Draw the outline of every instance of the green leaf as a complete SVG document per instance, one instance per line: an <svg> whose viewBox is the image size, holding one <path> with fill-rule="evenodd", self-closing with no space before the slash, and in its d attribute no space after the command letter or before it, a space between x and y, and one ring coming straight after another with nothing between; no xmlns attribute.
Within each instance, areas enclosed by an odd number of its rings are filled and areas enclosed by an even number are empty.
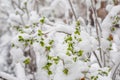
<svg viewBox="0 0 120 80"><path fill-rule="evenodd" d="M52 71L48 70L48 75L52 75Z"/></svg>
<svg viewBox="0 0 120 80"><path fill-rule="evenodd" d="M40 44L43 48L45 44L43 41L40 41Z"/></svg>
<svg viewBox="0 0 120 80"><path fill-rule="evenodd" d="M76 26L80 26L80 21L76 21Z"/></svg>
<svg viewBox="0 0 120 80"><path fill-rule="evenodd" d="M81 42L82 40L82 38L78 38L78 42Z"/></svg>
<svg viewBox="0 0 120 80"><path fill-rule="evenodd" d="M93 80L94 78L94 76L91 76L91 79Z"/></svg>
<svg viewBox="0 0 120 80"><path fill-rule="evenodd" d="M73 61L76 62L77 61L77 57L73 57Z"/></svg>
<svg viewBox="0 0 120 80"><path fill-rule="evenodd" d="M41 30L38 30L38 36L42 36L43 34Z"/></svg>
<svg viewBox="0 0 120 80"><path fill-rule="evenodd" d="M58 64L60 58L58 57L54 57L53 59L56 65L57 64Z"/></svg>
<svg viewBox="0 0 120 80"><path fill-rule="evenodd" d="M13 43L12 42L11 47L14 47L16 45Z"/></svg>
<svg viewBox="0 0 120 80"><path fill-rule="evenodd" d="M54 42L54 40L50 40L49 43L51 46Z"/></svg>
<svg viewBox="0 0 120 80"><path fill-rule="evenodd" d="M28 64L30 63L30 58L28 58L24 60L23 63Z"/></svg>
<svg viewBox="0 0 120 80"><path fill-rule="evenodd" d="M25 28L29 28L29 26L25 26Z"/></svg>
<svg viewBox="0 0 120 80"><path fill-rule="evenodd" d="M72 37L68 35L66 39L64 40L67 41L65 42L72 41Z"/></svg>
<svg viewBox="0 0 120 80"><path fill-rule="evenodd" d="M25 39L21 36L18 36L19 39L17 40L23 42L24 40Z"/></svg>
<svg viewBox="0 0 120 80"><path fill-rule="evenodd" d="M32 43L33 45L33 39L32 39L29 41L31 45Z"/></svg>
<svg viewBox="0 0 120 80"><path fill-rule="evenodd" d="M45 20L45 17L43 17L40 19L40 23L43 24L44 24Z"/></svg>
<svg viewBox="0 0 120 80"><path fill-rule="evenodd" d="M49 67L53 64L48 62L46 65Z"/></svg>
<svg viewBox="0 0 120 80"><path fill-rule="evenodd" d="M68 51L67 50L66 55L71 56L70 52Z"/></svg>
<svg viewBox="0 0 120 80"><path fill-rule="evenodd" d="M50 51L51 47L52 46L46 46L45 49L46 47L46 51Z"/></svg>
<svg viewBox="0 0 120 80"><path fill-rule="evenodd" d="M50 60L54 57L48 55L47 58L49 60Z"/></svg>
<svg viewBox="0 0 120 80"><path fill-rule="evenodd" d="M80 35L80 33L79 28L76 28L76 31L73 33L76 34Z"/></svg>
<svg viewBox="0 0 120 80"><path fill-rule="evenodd" d="M49 69L52 64L53 63L48 62L43 68L44 69L49 70Z"/></svg>
<svg viewBox="0 0 120 80"><path fill-rule="evenodd" d="M67 50L72 51L72 48L70 47L68 47Z"/></svg>
<svg viewBox="0 0 120 80"><path fill-rule="evenodd" d="M24 45L26 48L28 45L28 43L26 41Z"/></svg>
<svg viewBox="0 0 120 80"><path fill-rule="evenodd" d="M79 50L81 51L78 51L78 56L82 56L82 55L84 51L83 50Z"/></svg>
<svg viewBox="0 0 120 80"><path fill-rule="evenodd" d="M68 43L68 47L73 47L73 43Z"/></svg>
<svg viewBox="0 0 120 80"><path fill-rule="evenodd" d="M67 68L64 68L63 73L66 75L68 75L68 71L69 72Z"/></svg>
<svg viewBox="0 0 120 80"><path fill-rule="evenodd" d="M27 2L24 2L24 5L27 5Z"/></svg>
<svg viewBox="0 0 120 80"><path fill-rule="evenodd" d="M91 80L97 80L98 78L98 76L91 76Z"/></svg>
<svg viewBox="0 0 120 80"><path fill-rule="evenodd" d="M115 29L113 26L111 29L112 32L116 30Z"/></svg>

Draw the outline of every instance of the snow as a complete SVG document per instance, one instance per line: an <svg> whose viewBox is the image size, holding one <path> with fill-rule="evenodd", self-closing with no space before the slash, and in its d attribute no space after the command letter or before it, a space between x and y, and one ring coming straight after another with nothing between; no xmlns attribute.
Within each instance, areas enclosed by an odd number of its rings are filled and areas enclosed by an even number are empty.
<svg viewBox="0 0 120 80"><path fill-rule="evenodd" d="M77 21L81 22L78 25L74 18L73 11L68 1L66 0L24 0L25 1L19 0L9 0L11 1L4 0L0 0L0 29L1 27L0 34L0 78L4 78L8 80L32 80L30 79L37 80L82 80L83 77L86 80L91 80L91 77L95 77L99 80L112 80L111 78L113 77L114 73L117 74L115 70L119 64L120 48L120 29L115 26L120 24L119 15L120 9L120 5L114 6L113 1L101 0L97 1L97 3L93 4L97 11L100 7L101 1L107 1L106 10L108 13L104 19L96 17L101 27L102 31L98 27L98 33L102 33L99 40L95 24L94 26L90 24L91 19L90 18L91 0L80 0L79 2L86 7L82 9L78 7L80 4L73 0L71 0L72 5L76 15L77 15ZM82 16L78 16L78 15L83 13L87 13L87 19ZM113 24L116 16L118 16L118 20L116 24ZM31 62L25 63L24 62L27 58L29 58ZM110 34L114 38L108 41ZM44 16L45 18L41 24L41 20ZM92 17L96 18L95 17L92 12L91 18ZM81 9L81 13L80 14L78 10ZM110 30L115 27L114 31ZM101 59L100 53L103 57ZM83 9L87 8L87 10L83 10ZM99 65L99 61L102 66ZM24 40L19 40L22 38ZM100 39L100 44L98 43ZM66 53L69 52L69 54ZM92 53L95 52L95 54Z"/></svg>
<svg viewBox="0 0 120 80"><path fill-rule="evenodd" d="M16 65L15 70L16 76L18 79L19 80L26 80L25 71L23 66L18 62Z"/></svg>

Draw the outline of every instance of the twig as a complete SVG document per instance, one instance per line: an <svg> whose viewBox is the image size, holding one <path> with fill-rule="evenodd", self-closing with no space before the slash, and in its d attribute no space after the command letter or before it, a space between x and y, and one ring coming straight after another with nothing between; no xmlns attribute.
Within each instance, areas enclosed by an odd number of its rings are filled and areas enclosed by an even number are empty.
<svg viewBox="0 0 120 80"><path fill-rule="evenodd" d="M23 16L21 14L20 16L23 26L25 26L25 21L24 23Z"/></svg>
<svg viewBox="0 0 120 80"><path fill-rule="evenodd" d="M19 80L17 78L11 75L4 72L0 72L0 78L7 80Z"/></svg>
<svg viewBox="0 0 120 80"><path fill-rule="evenodd" d="M73 8L72 4L70 0L68 0L69 3L71 8L76 21L77 21L77 17Z"/></svg>
<svg viewBox="0 0 120 80"><path fill-rule="evenodd" d="M115 74L119 67L120 65L120 61L115 68L113 73L112 76L112 80L115 80Z"/></svg>
<svg viewBox="0 0 120 80"><path fill-rule="evenodd" d="M96 15L95 10L93 5L93 1L91 0L92 8L94 15L95 16L94 21L96 29L97 36L99 45L99 49L101 61L103 60L102 54L101 43L100 36L99 32L100 32L98 28L97 19L97 13Z"/></svg>
<svg viewBox="0 0 120 80"><path fill-rule="evenodd" d="M102 67L102 66L98 57L96 53L95 52L94 50L93 53L95 56L97 60L100 67Z"/></svg>

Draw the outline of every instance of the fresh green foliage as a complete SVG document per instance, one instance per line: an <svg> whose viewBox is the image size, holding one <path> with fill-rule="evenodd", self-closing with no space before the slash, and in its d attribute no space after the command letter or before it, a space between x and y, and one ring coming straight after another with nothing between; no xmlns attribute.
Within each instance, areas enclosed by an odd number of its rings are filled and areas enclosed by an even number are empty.
<svg viewBox="0 0 120 80"><path fill-rule="evenodd" d="M43 48L45 45L44 41L40 41L40 44Z"/></svg>
<svg viewBox="0 0 120 80"><path fill-rule="evenodd" d="M76 29L74 33L80 35L80 32L78 27L76 27Z"/></svg>
<svg viewBox="0 0 120 80"><path fill-rule="evenodd" d="M72 36L71 35L67 35L66 40L65 38L65 42L72 41Z"/></svg>
<svg viewBox="0 0 120 80"><path fill-rule="evenodd" d="M98 76L91 76L91 80L97 80L98 78Z"/></svg>
<svg viewBox="0 0 120 80"><path fill-rule="evenodd" d="M23 63L28 64L30 63L30 58L26 58L28 59L25 59Z"/></svg>
<svg viewBox="0 0 120 80"><path fill-rule="evenodd" d="M49 43L51 46L54 42L54 40L50 40Z"/></svg>
<svg viewBox="0 0 120 80"><path fill-rule="evenodd" d="M64 68L63 73L66 75L68 75L69 70L66 68Z"/></svg>
<svg viewBox="0 0 120 80"><path fill-rule="evenodd" d="M73 57L73 61L76 62L77 61L77 57Z"/></svg>
<svg viewBox="0 0 120 80"><path fill-rule="evenodd" d="M41 30L38 30L38 36L42 36L43 34Z"/></svg>
<svg viewBox="0 0 120 80"><path fill-rule="evenodd" d="M44 24L45 20L45 17L43 17L40 19L40 23L43 24Z"/></svg>
<svg viewBox="0 0 120 80"><path fill-rule="evenodd" d="M51 46L47 46L45 47L46 51L50 51L51 50Z"/></svg>
<svg viewBox="0 0 120 80"><path fill-rule="evenodd" d="M18 36L19 39L17 40L23 42L24 40L25 39L21 36Z"/></svg>
<svg viewBox="0 0 120 80"><path fill-rule="evenodd" d="M50 75L52 74L52 70L51 72L50 68L52 65L53 64L49 62L42 68L46 70L47 70L49 76Z"/></svg>
<svg viewBox="0 0 120 80"><path fill-rule="evenodd" d="M82 55L84 51L83 50L79 50L78 52L78 56L82 56Z"/></svg>
<svg viewBox="0 0 120 80"><path fill-rule="evenodd" d="M80 21L76 21L76 25L77 27L80 26Z"/></svg>

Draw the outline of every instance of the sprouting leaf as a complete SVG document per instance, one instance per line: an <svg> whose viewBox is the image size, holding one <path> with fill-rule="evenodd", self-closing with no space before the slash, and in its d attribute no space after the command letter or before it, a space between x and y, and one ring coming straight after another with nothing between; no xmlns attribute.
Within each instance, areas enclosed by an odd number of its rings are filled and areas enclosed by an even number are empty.
<svg viewBox="0 0 120 80"><path fill-rule="evenodd" d="M77 27L74 33L80 35L79 27L78 29Z"/></svg>
<svg viewBox="0 0 120 80"><path fill-rule="evenodd" d="M65 40L65 42L72 41L72 36L68 35Z"/></svg>
<svg viewBox="0 0 120 80"><path fill-rule="evenodd" d="M18 36L19 40L18 38L18 41L24 41L24 38L22 36Z"/></svg>
<svg viewBox="0 0 120 80"><path fill-rule="evenodd" d="M32 43L33 45L33 39L32 39L29 41L31 45Z"/></svg>
<svg viewBox="0 0 120 80"><path fill-rule="evenodd" d="M66 75L68 75L68 71L69 72L67 68L64 68L63 73Z"/></svg>
<svg viewBox="0 0 120 80"><path fill-rule="evenodd" d="M82 38L78 38L78 42L81 42L82 40Z"/></svg>
<svg viewBox="0 0 120 80"><path fill-rule="evenodd" d="M49 69L52 64L53 63L48 62L43 68L44 69L49 70Z"/></svg>
<svg viewBox="0 0 120 80"><path fill-rule="evenodd" d="M111 29L112 32L116 30L115 29L113 26Z"/></svg>
<svg viewBox="0 0 120 80"><path fill-rule="evenodd" d="M24 2L24 5L27 5L27 2Z"/></svg>
<svg viewBox="0 0 120 80"><path fill-rule="evenodd" d="M46 47L46 51L50 51L51 47L52 46L46 46L45 49Z"/></svg>
<svg viewBox="0 0 120 80"><path fill-rule="evenodd" d="M47 58L49 60L50 60L54 57L48 55Z"/></svg>
<svg viewBox="0 0 120 80"><path fill-rule="evenodd" d="M50 40L49 43L51 46L54 42L54 40Z"/></svg>
<svg viewBox="0 0 120 80"><path fill-rule="evenodd" d="M83 50L79 50L78 52L78 56L82 56L82 55L84 51Z"/></svg>
<svg viewBox="0 0 120 80"><path fill-rule="evenodd" d="M80 21L76 21L76 26L80 26Z"/></svg>
<svg viewBox="0 0 120 80"><path fill-rule="evenodd" d="M11 46L14 47L15 45L16 44L12 43Z"/></svg>
<svg viewBox="0 0 120 80"><path fill-rule="evenodd" d="M29 28L29 26L25 26L25 28Z"/></svg>
<svg viewBox="0 0 120 80"><path fill-rule="evenodd" d="M77 57L73 57L73 61L76 62L77 61Z"/></svg>
<svg viewBox="0 0 120 80"><path fill-rule="evenodd" d="M43 48L45 44L43 41L40 41L40 44Z"/></svg>
<svg viewBox="0 0 120 80"><path fill-rule="evenodd" d="M38 36L42 36L43 34L41 30L38 30Z"/></svg>
<svg viewBox="0 0 120 80"><path fill-rule="evenodd" d="M30 63L30 58L26 58L28 59L25 59L23 63L28 64Z"/></svg>
<svg viewBox="0 0 120 80"><path fill-rule="evenodd" d="M40 23L43 24L44 24L45 20L45 17L43 17L40 19Z"/></svg>
<svg viewBox="0 0 120 80"><path fill-rule="evenodd" d="M91 76L91 80L97 80L98 78L98 76Z"/></svg>
<svg viewBox="0 0 120 80"><path fill-rule="evenodd" d="M58 65L59 59L59 57L54 57L53 59L56 65L57 63Z"/></svg>
<svg viewBox="0 0 120 80"><path fill-rule="evenodd" d="M48 75L52 75L52 71L48 70Z"/></svg>
<svg viewBox="0 0 120 80"><path fill-rule="evenodd" d="M71 56L70 52L68 51L67 50L66 55Z"/></svg>
<svg viewBox="0 0 120 80"><path fill-rule="evenodd" d="M45 65L47 65L49 67L53 64L49 62Z"/></svg>

